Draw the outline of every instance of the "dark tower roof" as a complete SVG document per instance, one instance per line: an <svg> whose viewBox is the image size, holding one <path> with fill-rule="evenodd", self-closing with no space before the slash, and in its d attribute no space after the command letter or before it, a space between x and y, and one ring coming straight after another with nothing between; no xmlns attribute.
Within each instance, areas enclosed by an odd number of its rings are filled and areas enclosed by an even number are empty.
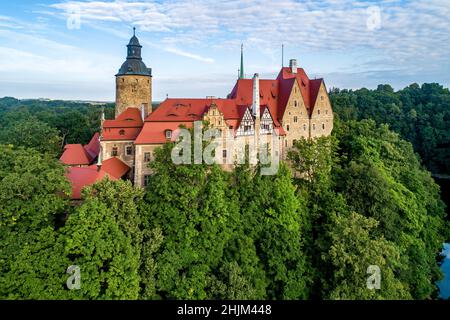
<svg viewBox="0 0 450 320"><path fill-rule="evenodd" d="M151 76L151 68L147 68L145 64L142 60L141 54L141 50L142 46L140 44L138 39L135 34L135 28L133 28L133 36L130 40L127 46L127 56L126 60L122 65L117 75L115 76L126 75L140 75Z"/></svg>

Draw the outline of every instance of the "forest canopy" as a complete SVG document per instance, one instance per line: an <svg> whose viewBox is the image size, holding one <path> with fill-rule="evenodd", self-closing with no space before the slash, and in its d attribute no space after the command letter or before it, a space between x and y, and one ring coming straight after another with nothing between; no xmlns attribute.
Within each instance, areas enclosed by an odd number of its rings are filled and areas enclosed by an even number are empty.
<svg viewBox="0 0 450 320"><path fill-rule="evenodd" d="M128 181L102 181L83 190L83 202L75 206L68 200L69 185L64 176L64 166L57 160L60 143L87 142L99 125L100 107L67 102L23 101L10 98L0 100L0 299L435 299L438 295L436 281L442 278L439 265L442 243L450 239L450 233L438 187L420 159L432 172L447 173L446 154L436 157L435 150L428 149L432 140L435 148L444 148L448 142L449 91L438 85L425 83L422 87L413 85L397 92L387 85L374 90L333 90L331 94L336 119L333 136L297 141L275 176L260 175L258 166L239 165L231 172L222 171L216 164L174 165L170 158L173 142L157 150L151 165L153 173L146 189L137 189ZM380 289L368 289L367 282L371 266L377 266L382 274ZM77 265L81 277L79 289L69 289L67 269ZM111 116L112 106L105 106ZM13 137L23 133L19 140Z"/></svg>

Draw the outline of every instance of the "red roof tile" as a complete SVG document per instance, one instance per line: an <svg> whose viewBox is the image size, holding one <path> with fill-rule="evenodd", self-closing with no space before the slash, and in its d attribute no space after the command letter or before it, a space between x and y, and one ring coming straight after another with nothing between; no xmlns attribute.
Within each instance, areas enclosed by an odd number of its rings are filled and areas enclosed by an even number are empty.
<svg viewBox="0 0 450 320"><path fill-rule="evenodd" d="M81 144L68 144L64 147L64 151L61 157L60 156L60 161L67 165L90 165L93 159L92 157Z"/></svg>
<svg viewBox="0 0 450 320"><path fill-rule="evenodd" d="M310 80L306 74L303 68L298 68L296 73L292 73L290 68L284 66L281 70L277 78L282 84L280 85L285 86L283 85L289 86L289 84L286 84L286 80L292 79L296 79L301 91L302 97L307 108L310 114L312 113L320 85L323 81L323 79L318 79ZM286 103L282 104L280 108L284 108L282 112L283 114L286 107L287 99L285 96Z"/></svg>
<svg viewBox="0 0 450 320"><path fill-rule="evenodd" d="M145 122L144 126L141 132L135 142L135 144L162 144L168 141L165 134L166 130L170 130L174 131L180 127L180 125L184 125L187 128L191 128L193 125L193 121L191 122Z"/></svg>
<svg viewBox="0 0 450 320"><path fill-rule="evenodd" d="M122 178L130 169L130 167L118 158L117 157L113 157L106 160L102 161L101 170L105 172L111 177L118 179ZM90 166L93 167L97 167L95 164L94 166Z"/></svg>
<svg viewBox="0 0 450 320"><path fill-rule="evenodd" d="M117 180L123 177L130 169L128 166L119 159L114 157L109 159L102 162L102 166L100 168L96 165L92 165L88 167L71 167L67 168L66 172L66 176L70 183L72 188L71 198L75 200L81 199L81 192L84 187L88 186L100 181L105 178L108 178L112 180Z"/></svg>
<svg viewBox="0 0 450 320"><path fill-rule="evenodd" d="M81 190L86 186L91 185L101 180L107 176L106 172L102 171L98 171L96 166L92 166L88 167L69 167L66 172L66 176L71 184L72 190L71 199L81 199Z"/></svg>
<svg viewBox="0 0 450 320"><path fill-rule="evenodd" d="M84 148L89 155L90 155L92 159L95 159L98 155L100 151L99 133L95 133L88 144L84 146Z"/></svg>
<svg viewBox="0 0 450 320"><path fill-rule="evenodd" d="M194 121L201 120L210 103L211 99L167 99L161 103L158 108L147 117L144 121L174 121L178 122L183 121Z"/></svg>
<svg viewBox="0 0 450 320"><path fill-rule="evenodd" d="M138 136L142 129L142 127L134 128L118 127L120 128L104 128L102 132L102 140L106 141L117 140L135 140Z"/></svg>
<svg viewBox="0 0 450 320"><path fill-rule="evenodd" d="M140 111L134 107L129 107L124 111L114 120L105 120L103 124L103 128L133 128L142 127L143 123Z"/></svg>

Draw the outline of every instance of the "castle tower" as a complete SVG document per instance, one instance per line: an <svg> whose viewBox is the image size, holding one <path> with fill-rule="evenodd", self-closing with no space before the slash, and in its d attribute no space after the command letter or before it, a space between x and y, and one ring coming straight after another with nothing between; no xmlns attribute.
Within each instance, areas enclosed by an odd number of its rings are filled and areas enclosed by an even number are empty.
<svg viewBox="0 0 450 320"><path fill-rule="evenodd" d="M152 79L151 68L147 68L141 57L141 46L138 39L135 34L135 28L133 28L133 36L127 46L127 57L125 62L124 62L116 75L116 102L115 115L116 117L129 107L134 107L139 109L143 108L145 116L152 112Z"/></svg>

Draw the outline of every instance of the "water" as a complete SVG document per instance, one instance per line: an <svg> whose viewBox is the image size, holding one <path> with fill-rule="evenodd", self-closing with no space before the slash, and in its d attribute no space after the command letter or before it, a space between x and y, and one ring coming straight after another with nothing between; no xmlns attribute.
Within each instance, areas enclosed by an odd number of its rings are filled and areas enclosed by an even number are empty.
<svg viewBox="0 0 450 320"><path fill-rule="evenodd" d="M446 256L441 266L441 270L444 274L444 279L437 283L437 284L440 289L440 293L439 298L446 299L450 298L450 243L445 243L442 254ZM435 181L440 185L441 189L441 196L443 200L447 206L447 216L450 220L450 179L439 179L435 177Z"/></svg>
<svg viewBox="0 0 450 320"><path fill-rule="evenodd" d="M437 283L437 284L440 289L440 293L439 297L444 299L448 299L450 296L450 243L445 243L447 244L444 244L443 254L445 255L445 259L442 265L441 264L441 269L444 274L444 279Z"/></svg>

